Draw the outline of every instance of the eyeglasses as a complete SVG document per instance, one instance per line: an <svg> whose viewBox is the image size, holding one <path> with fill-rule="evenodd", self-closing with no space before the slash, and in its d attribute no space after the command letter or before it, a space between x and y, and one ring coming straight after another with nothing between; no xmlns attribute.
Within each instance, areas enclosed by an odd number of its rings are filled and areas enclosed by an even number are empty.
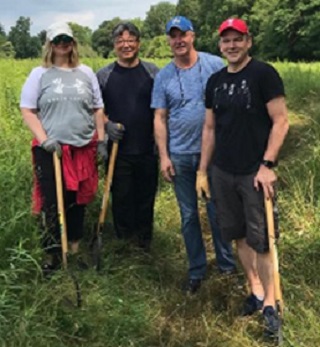
<svg viewBox="0 0 320 347"><path fill-rule="evenodd" d="M60 36L56 36L51 42L55 45L57 45L61 43L67 43L65 44L73 42L73 38L67 35L58 35Z"/></svg>
<svg viewBox="0 0 320 347"><path fill-rule="evenodd" d="M115 45L119 46L123 46L126 42L129 45L133 45L138 41L135 39L130 39L126 40L120 39L115 41Z"/></svg>

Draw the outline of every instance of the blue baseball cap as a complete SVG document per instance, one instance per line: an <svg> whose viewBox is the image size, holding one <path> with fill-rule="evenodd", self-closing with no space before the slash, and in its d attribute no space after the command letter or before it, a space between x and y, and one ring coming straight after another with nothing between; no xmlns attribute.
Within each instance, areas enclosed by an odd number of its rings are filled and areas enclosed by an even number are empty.
<svg viewBox="0 0 320 347"><path fill-rule="evenodd" d="M194 31L193 25L191 21L187 18L183 16L174 16L166 25L166 33L167 35L170 33L171 29L176 28L182 31L183 32L190 31Z"/></svg>

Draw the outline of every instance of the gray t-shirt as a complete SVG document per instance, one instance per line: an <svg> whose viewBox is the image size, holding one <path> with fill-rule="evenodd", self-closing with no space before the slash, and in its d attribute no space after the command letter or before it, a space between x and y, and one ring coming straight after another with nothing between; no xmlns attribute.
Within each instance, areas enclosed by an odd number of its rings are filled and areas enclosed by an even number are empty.
<svg viewBox="0 0 320 347"><path fill-rule="evenodd" d="M81 65L77 67L68 69L55 67L48 68L38 67L33 69L26 81L22 89L20 107L34 109L38 110L37 114L48 137L55 139L61 143L81 147L89 143L93 136L95 130L94 119L94 109L103 108L103 103L97 79L91 68L85 65Z"/></svg>

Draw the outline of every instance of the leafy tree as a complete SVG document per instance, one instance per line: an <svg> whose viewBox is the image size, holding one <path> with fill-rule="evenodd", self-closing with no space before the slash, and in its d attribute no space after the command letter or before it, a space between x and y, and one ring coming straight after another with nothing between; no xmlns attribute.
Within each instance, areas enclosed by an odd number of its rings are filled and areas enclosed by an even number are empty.
<svg viewBox="0 0 320 347"><path fill-rule="evenodd" d="M78 44L78 49L80 58L94 58L98 57L98 53L92 49L92 47L88 45L84 45Z"/></svg>
<svg viewBox="0 0 320 347"><path fill-rule="evenodd" d="M39 56L41 52L41 42L39 38L30 36L30 27L31 25L30 18L21 16L17 21L15 26L11 27L8 37L8 39L12 44L14 48L15 52L15 58L21 59L26 58L34 58Z"/></svg>
<svg viewBox="0 0 320 347"><path fill-rule="evenodd" d="M134 18L130 20L128 20L132 23L138 28L141 33L143 31L144 21L140 18Z"/></svg>
<svg viewBox="0 0 320 347"><path fill-rule="evenodd" d="M32 38L31 36L28 42L29 46L26 57L24 58L36 58L40 56L41 55L42 47L40 39L36 36L33 36ZM17 55L16 58L18 58Z"/></svg>
<svg viewBox="0 0 320 347"><path fill-rule="evenodd" d="M37 36L39 39L42 45L44 45L46 41L46 30L44 30L40 31L37 35Z"/></svg>
<svg viewBox="0 0 320 347"><path fill-rule="evenodd" d="M200 27L201 23L201 18L199 15L201 3L201 0L179 0L176 9L176 14L184 16L190 19L192 22L196 32L197 32Z"/></svg>
<svg viewBox="0 0 320 347"><path fill-rule="evenodd" d="M107 58L112 50L113 50L112 31L115 26L122 21L119 17L116 17L111 20L105 21L99 25L99 26L97 30L93 32L92 37L92 47L98 54L104 56L102 57Z"/></svg>
<svg viewBox="0 0 320 347"><path fill-rule="evenodd" d="M0 58L13 58L15 56L15 52L12 43L9 41L6 42L0 45Z"/></svg>
<svg viewBox="0 0 320 347"><path fill-rule="evenodd" d="M249 18L251 11L253 5L256 0L225 0L222 5L220 0L201 0L200 5L199 14L199 18L202 18L202 23L199 28L197 44L197 48L203 50L216 53L218 51L217 44L218 38L218 34L217 30L222 21L228 18L233 17L237 17L246 20Z"/></svg>
<svg viewBox="0 0 320 347"><path fill-rule="evenodd" d="M169 19L175 15L176 11L176 6L169 2L161 2L156 5L151 6L149 11L147 13L143 28L143 37L148 38L152 38L156 36L162 36L165 32L165 26Z"/></svg>
<svg viewBox="0 0 320 347"><path fill-rule="evenodd" d="M299 60L318 60L320 57L320 50L315 44L320 34L320 0L281 0L273 1L268 5L268 1L258 0L253 9L253 18L255 25L258 29L256 39L260 53L264 58L273 60L276 59L296 61ZM262 11L259 4L264 6Z"/></svg>
<svg viewBox="0 0 320 347"><path fill-rule="evenodd" d="M217 46L218 38L217 29L222 21L230 17L238 17L247 20L254 39L254 44L252 50L252 54L261 58L272 60L276 59L297 61L298 60L318 60L320 57L320 48L315 44L320 33L320 0L226 0L222 2L217 0L179 0L177 6L177 13L188 17L192 20L195 27L197 36L196 45L197 49L220 54Z"/></svg>
<svg viewBox="0 0 320 347"><path fill-rule="evenodd" d="M0 45L5 43L6 41L6 34L3 26L0 22Z"/></svg>
<svg viewBox="0 0 320 347"><path fill-rule="evenodd" d="M76 23L71 23L73 22L67 24L71 25L70 26L73 32L74 36L77 40L78 43L84 46L89 45L91 45L91 41L92 31L89 27L85 26L82 26Z"/></svg>
<svg viewBox="0 0 320 347"><path fill-rule="evenodd" d="M0 36L2 36L6 37L6 33L5 32L4 27L0 22Z"/></svg>
<svg viewBox="0 0 320 347"><path fill-rule="evenodd" d="M162 36L157 36L152 39L148 44L148 46L145 51L143 55L144 56L148 58L167 58L172 57L171 49L170 48L168 44L166 35L160 35Z"/></svg>
<svg viewBox="0 0 320 347"><path fill-rule="evenodd" d="M93 50L92 45L91 47L92 37L92 31L89 27L78 25L80 24L70 22L69 24L78 43L78 48L80 57L93 58L98 56L97 52Z"/></svg>

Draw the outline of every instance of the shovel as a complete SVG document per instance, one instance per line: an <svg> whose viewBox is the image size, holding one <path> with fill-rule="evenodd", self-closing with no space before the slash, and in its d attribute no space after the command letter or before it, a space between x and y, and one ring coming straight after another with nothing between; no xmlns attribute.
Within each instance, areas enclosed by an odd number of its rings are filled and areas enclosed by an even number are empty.
<svg viewBox="0 0 320 347"><path fill-rule="evenodd" d="M279 325L279 329L277 337L278 345L281 345L283 341L282 326L283 322L283 318L284 306L282 293L280 280L279 265L277 248L276 244L277 240L275 236L275 228L273 208L273 203L271 199L265 198L265 210L267 222L268 236L269 242L270 256L272 264L273 269L274 287L275 295L276 309L278 316L280 324Z"/></svg>
<svg viewBox="0 0 320 347"><path fill-rule="evenodd" d="M82 302L81 296L80 287L78 282L75 276L72 272L68 267L68 258L67 260L68 252L68 244L66 222L64 204L63 193L63 189L61 169L61 164L59 156L54 151L53 156L55 175L55 180L56 186L58 218L61 238L62 258L62 262L63 268L71 281L72 281L75 289L75 299L70 300L74 306L81 307L81 300Z"/></svg>
<svg viewBox="0 0 320 347"><path fill-rule="evenodd" d="M115 165L115 163L118 151L118 146L119 146L118 142L113 142L112 146L111 155L109 161L108 169L104 184L104 190L100 212L98 222L94 227L95 233L91 245L93 262L93 266L98 272L101 268L102 264L101 256L102 252L102 236L108 205L113 176Z"/></svg>

